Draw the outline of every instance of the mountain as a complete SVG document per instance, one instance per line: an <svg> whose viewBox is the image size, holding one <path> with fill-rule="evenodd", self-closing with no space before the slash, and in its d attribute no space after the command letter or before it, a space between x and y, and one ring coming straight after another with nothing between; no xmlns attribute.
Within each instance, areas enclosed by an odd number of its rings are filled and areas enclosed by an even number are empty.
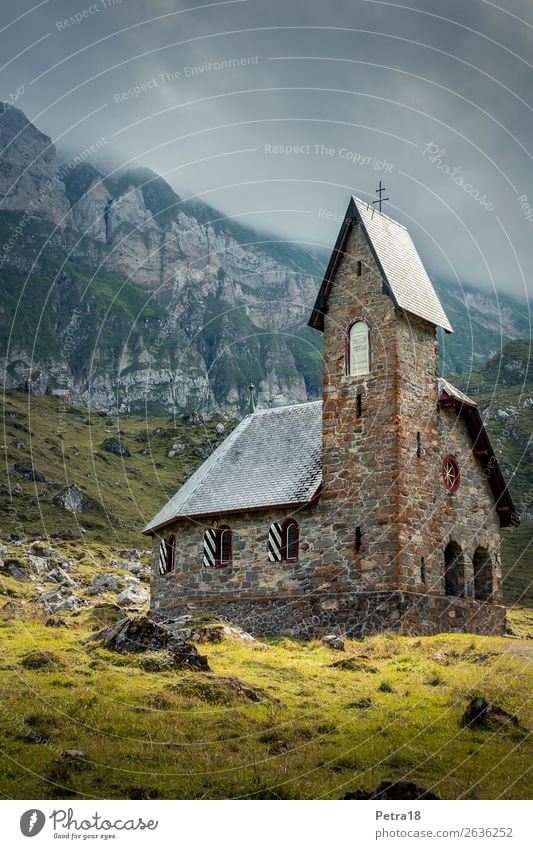
<svg viewBox="0 0 533 849"><path fill-rule="evenodd" d="M145 168L125 169L104 176L83 156L59 162L54 146L18 109L6 105L0 119L0 145L5 151L0 172L0 294L1 364L8 387L25 387L34 393L68 389L77 403L103 410L157 414L197 410L208 416L218 411L238 417L248 409L248 382L253 381L260 405L295 403L321 396L322 338L306 324L328 257L314 254L271 234L258 233L201 202L180 197L163 178ZM491 356L506 340L530 334L524 310L511 299L443 281L435 281L456 332L441 341L445 373L465 373Z"/></svg>

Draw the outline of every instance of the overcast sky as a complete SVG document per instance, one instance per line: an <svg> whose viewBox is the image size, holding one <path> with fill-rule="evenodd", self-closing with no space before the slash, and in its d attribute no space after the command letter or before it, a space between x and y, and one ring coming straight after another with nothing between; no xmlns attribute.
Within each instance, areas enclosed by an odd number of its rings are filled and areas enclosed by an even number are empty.
<svg viewBox="0 0 533 849"><path fill-rule="evenodd" d="M187 0L48 0L35 4L23 0L2 4L0 34L3 97L15 102L60 148L77 154L98 141L107 161L147 165L164 176L181 196L196 195L242 221L306 243L331 247L351 192L370 201L381 178L390 197L383 210L407 224L431 273L523 296L532 287L533 193L531 140L533 136L533 5L530 0L505 0L505 5L485 0L391 0L232 0L210 3Z"/></svg>

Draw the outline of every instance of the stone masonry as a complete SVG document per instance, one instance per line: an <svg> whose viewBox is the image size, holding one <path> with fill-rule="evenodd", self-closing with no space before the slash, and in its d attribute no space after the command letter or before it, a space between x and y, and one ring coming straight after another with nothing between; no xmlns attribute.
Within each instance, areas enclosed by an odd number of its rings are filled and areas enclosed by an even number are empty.
<svg viewBox="0 0 533 849"><path fill-rule="evenodd" d="M437 384L438 352L435 325L397 308L384 290L381 275L362 228L353 226L331 289L324 325L324 358L322 488L317 502L293 512L277 508L175 521L153 534L154 568L152 583L152 614L161 621L195 608L228 618L257 635L288 634L310 637L333 631L358 636L389 629L404 633L428 634L443 631L470 631L478 633L502 633L505 627L499 548L499 521L490 484L472 450L472 441L464 423L454 409L439 405ZM299 526L300 545L298 563L268 562L267 545L270 524L293 515ZM346 337L352 322L363 319L368 324L371 343L370 372L362 378L346 375ZM232 565L221 568L205 568L202 559L203 532L220 524L231 526L233 539ZM445 595L445 549L449 542L461 546L464 572L461 597ZM492 572L492 594L489 600L476 600L473 561L475 551L483 551ZM157 565L160 538L176 533L177 546L174 570L159 576ZM445 456L454 455L460 467L461 483L456 493L445 488L441 471ZM360 533L360 545L356 547L356 528Z"/></svg>

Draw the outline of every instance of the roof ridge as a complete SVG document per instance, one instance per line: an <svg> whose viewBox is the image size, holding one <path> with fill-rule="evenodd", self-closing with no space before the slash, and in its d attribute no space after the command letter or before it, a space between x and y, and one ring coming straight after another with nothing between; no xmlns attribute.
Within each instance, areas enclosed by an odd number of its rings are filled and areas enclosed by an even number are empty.
<svg viewBox="0 0 533 849"><path fill-rule="evenodd" d="M360 198L355 195L351 195L356 204L363 204L371 211L390 221L407 232L409 232L406 226L400 222L396 219L377 209L376 207Z"/></svg>
<svg viewBox="0 0 533 849"><path fill-rule="evenodd" d="M296 404L287 404L269 408L258 408L252 413L248 414L247 418L251 418L258 414L266 414L283 411L283 410L292 409L298 408L306 406L310 406L314 404L322 404L322 399L317 400L313 401L300 402Z"/></svg>

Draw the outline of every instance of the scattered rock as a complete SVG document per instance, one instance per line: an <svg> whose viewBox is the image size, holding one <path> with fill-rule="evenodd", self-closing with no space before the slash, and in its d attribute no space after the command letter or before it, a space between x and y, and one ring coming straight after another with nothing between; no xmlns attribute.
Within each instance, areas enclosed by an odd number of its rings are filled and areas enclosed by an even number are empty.
<svg viewBox="0 0 533 849"><path fill-rule="evenodd" d="M62 560L62 555L58 550L52 547L48 547L46 541L36 540L31 545L29 549L29 554L40 557L45 558L59 562Z"/></svg>
<svg viewBox="0 0 533 849"><path fill-rule="evenodd" d="M193 450L193 454L197 457L203 460L208 459L212 452L213 448L210 446L199 446Z"/></svg>
<svg viewBox="0 0 533 849"><path fill-rule="evenodd" d="M36 601L44 606L51 613L55 613L59 611L69 611L76 613L89 604L86 600L80 598L73 593L69 587L61 586L56 589L44 592L37 597Z"/></svg>
<svg viewBox="0 0 533 849"><path fill-rule="evenodd" d="M119 552L120 556L126 559L136 560L140 560L141 556L141 552L135 549L133 550L123 550Z"/></svg>
<svg viewBox="0 0 533 849"><path fill-rule="evenodd" d="M62 752L61 755L62 758L78 760L85 759L86 755L83 751L74 749L70 749Z"/></svg>
<svg viewBox="0 0 533 849"><path fill-rule="evenodd" d="M195 646L188 642L179 640L164 626L158 624L146 616L131 618L127 617L88 638L87 642L96 641L109 650L122 654L159 651L168 652L172 657L175 667L188 667L196 670L209 671L207 658L199 654Z"/></svg>
<svg viewBox="0 0 533 849"><path fill-rule="evenodd" d="M415 800L419 799L436 800L440 799L440 797L412 782L400 780L396 782L384 781L373 791L369 792L360 789L347 792L344 797L345 800L370 800L374 799L385 800Z"/></svg>
<svg viewBox="0 0 533 849"><path fill-rule="evenodd" d="M59 617L53 616L49 616L45 622L45 627L68 627L67 621Z"/></svg>
<svg viewBox="0 0 533 849"><path fill-rule="evenodd" d="M102 573L94 577L91 585L87 588L86 593L88 595L97 595L106 592L115 592L119 590L123 584L122 580L117 576L111 573Z"/></svg>
<svg viewBox="0 0 533 849"><path fill-rule="evenodd" d="M73 540L77 538L75 534L68 530L61 530L50 534L50 539L59 540Z"/></svg>
<svg viewBox="0 0 533 849"><path fill-rule="evenodd" d="M117 456L124 457L130 457L131 454L127 446L118 439L112 438L102 444L102 449Z"/></svg>
<svg viewBox="0 0 533 849"><path fill-rule="evenodd" d="M35 575L42 575L48 572L48 563L46 558L30 554L28 555L28 559L31 569Z"/></svg>
<svg viewBox="0 0 533 849"><path fill-rule="evenodd" d="M118 595L116 600L119 605L123 607L144 605L148 602L149 598L148 590L143 587L137 585L133 585L124 590Z"/></svg>
<svg viewBox="0 0 533 849"><path fill-rule="evenodd" d="M226 433L226 429L223 423L218 423L216 426L215 430L217 435L221 436L225 434Z"/></svg>
<svg viewBox="0 0 533 849"><path fill-rule="evenodd" d="M340 651L344 651L345 647L344 640L337 635L331 634L330 635L326 635L321 638L322 644L331 649Z"/></svg>
<svg viewBox="0 0 533 849"><path fill-rule="evenodd" d="M85 507L86 507L90 504L77 485L73 484L66 487L54 497L54 503L62 507L69 512L74 513L82 513ZM62 536L63 540L66 536Z"/></svg>
<svg viewBox="0 0 533 849"><path fill-rule="evenodd" d="M14 579L21 582L26 582L33 579L33 574L29 563L16 558L10 557L4 561L0 560L0 573L8 575Z"/></svg>
<svg viewBox="0 0 533 849"><path fill-rule="evenodd" d="M482 697L475 697L468 705L462 717L462 725L468 727L484 727L496 724L506 724L511 721L517 727L519 723L517 717L500 707L495 705Z"/></svg>
<svg viewBox="0 0 533 849"><path fill-rule="evenodd" d="M46 483L46 479L42 473L35 467L31 464L21 463L15 463L13 468L15 473L21 478L35 482Z"/></svg>
<svg viewBox="0 0 533 849"><path fill-rule="evenodd" d="M200 413L196 411L190 411L192 412L185 413L180 416L181 422L185 425L200 425L205 424L206 421L204 416Z"/></svg>
<svg viewBox="0 0 533 849"><path fill-rule="evenodd" d="M70 588L75 589L79 588L79 586L66 572L63 568L57 566L48 572L45 580L57 583Z"/></svg>

